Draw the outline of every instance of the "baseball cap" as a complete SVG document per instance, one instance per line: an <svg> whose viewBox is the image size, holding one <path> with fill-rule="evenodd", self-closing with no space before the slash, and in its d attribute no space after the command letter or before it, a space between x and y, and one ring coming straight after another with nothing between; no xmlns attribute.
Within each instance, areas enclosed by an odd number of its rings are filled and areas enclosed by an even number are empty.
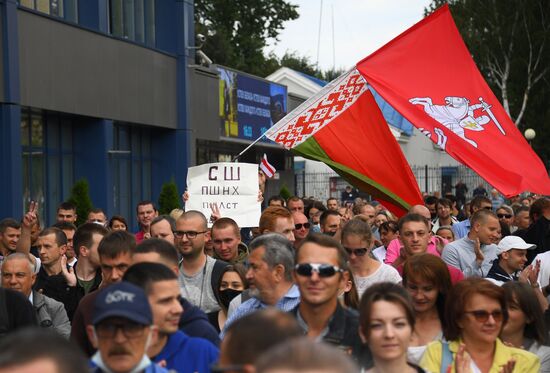
<svg viewBox="0 0 550 373"><path fill-rule="evenodd" d="M502 253L512 249L528 250L536 248L536 245L526 243L521 237L515 236L506 236L499 242L498 247L498 254L502 254Z"/></svg>
<svg viewBox="0 0 550 373"><path fill-rule="evenodd" d="M94 304L92 324L95 325L104 320L111 317L121 317L143 325L152 325L152 312L146 295L142 289L132 284L123 281L112 285L100 291Z"/></svg>

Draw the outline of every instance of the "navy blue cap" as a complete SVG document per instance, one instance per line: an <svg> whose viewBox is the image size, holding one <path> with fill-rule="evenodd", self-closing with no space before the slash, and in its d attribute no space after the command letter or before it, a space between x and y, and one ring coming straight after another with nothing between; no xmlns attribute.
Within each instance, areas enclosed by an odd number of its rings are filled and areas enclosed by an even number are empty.
<svg viewBox="0 0 550 373"><path fill-rule="evenodd" d="M152 325L152 312L146 295L142 289L132 284L123 281L112 285L100 291L95 301L94 306L92 323L95 325L104 320L111 317L118 317L125 318L143 325Z"/></svg>

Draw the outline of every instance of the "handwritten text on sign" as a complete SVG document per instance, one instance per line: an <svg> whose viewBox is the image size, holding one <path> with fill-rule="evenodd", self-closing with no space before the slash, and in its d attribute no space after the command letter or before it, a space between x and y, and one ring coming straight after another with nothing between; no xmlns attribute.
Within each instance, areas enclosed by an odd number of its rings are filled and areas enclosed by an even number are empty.
<svg viewBox="0 0 550 373"><path fill-rule="evenodd" d="M186 210L200 210L208 219L212 213L211 204L216 204L222 217L229 217L236 221L240 227L254 227L258 225L262 205L258 201L258 166L255 164L222 162L218 163L206 164L188 168L187 184L189 199L186 203Z"/></svg>

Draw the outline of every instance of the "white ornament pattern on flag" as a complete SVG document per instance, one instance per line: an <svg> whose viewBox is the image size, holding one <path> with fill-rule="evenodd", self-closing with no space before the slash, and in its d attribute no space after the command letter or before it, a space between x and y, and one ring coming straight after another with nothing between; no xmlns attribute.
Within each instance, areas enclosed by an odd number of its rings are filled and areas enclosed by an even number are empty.
<svg viewBox="0 0 550 373"><path fill-rule="evenodd" d="M314 96L302 104L265 133L268 138L282 145L288 149L292 149L305 141L310 137L327 125L356 101L364 91L368 89L366 81L355 68L332 82Z"/></svg>

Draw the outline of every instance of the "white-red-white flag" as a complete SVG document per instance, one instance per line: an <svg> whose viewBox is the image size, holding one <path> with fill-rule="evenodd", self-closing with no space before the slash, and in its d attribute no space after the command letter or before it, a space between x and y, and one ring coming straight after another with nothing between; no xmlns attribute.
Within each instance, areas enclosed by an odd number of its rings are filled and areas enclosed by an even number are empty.
<svg viewBox="0 0 550 373"><path fill-rule="evenodd" d="M274 175L276 171L275 167L269 163L267 159L267 155L264 153L263 157L260 164L260 169L263 171L267 178L272 178Z"/></svg>

